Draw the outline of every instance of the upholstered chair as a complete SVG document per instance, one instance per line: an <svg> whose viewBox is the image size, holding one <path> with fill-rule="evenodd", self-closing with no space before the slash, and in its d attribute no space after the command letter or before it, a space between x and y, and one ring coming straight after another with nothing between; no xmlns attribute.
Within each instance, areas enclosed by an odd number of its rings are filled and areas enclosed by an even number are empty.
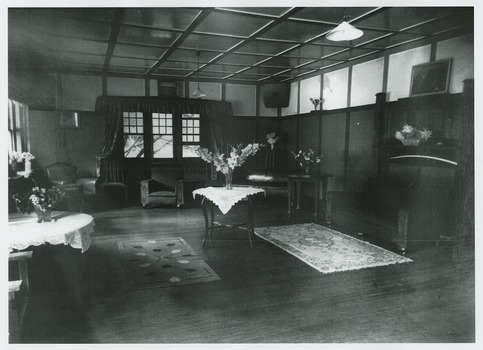
<svg viewBox="0 0 483 350"><path fill-rule="evenodd" d="M141 181L141 203L145 208L159 205L160 206L174 206L181 207L184 203L184 191L183 168L153 168L151 171L151 179Z"/></svg>

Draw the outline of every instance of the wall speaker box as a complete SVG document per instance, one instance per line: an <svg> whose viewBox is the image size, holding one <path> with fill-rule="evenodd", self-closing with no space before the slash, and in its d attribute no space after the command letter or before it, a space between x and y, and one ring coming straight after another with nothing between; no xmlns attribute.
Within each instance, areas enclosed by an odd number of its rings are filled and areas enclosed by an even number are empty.
<svg viewBox="0 0 483 350"><path fill-rule="evenodd" d="M173 98L180 97L181 88L180 83L181 82L174 82L164 81L158 80L158 97L169 98Z"/></svg>
<svg viewBox="0 0 483 350"><path fill-rule="evenodd" d="M271 84L266 84L262 86L262 93L264 104L266 108L277 108L288 107L289 103L290 93L290 85L287 83L269 83Z"/></svg>

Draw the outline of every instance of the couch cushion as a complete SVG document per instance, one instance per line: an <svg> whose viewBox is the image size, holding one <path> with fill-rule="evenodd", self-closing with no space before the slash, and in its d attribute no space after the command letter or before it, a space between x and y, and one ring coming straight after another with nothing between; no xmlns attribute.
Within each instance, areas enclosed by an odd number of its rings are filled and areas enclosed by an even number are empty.
<svg viewBox="0 0 483 350"><path fill-rule="evenodd" d="M169 191L159 191L150 193L148 197L176 197L176 196L175 192Z"/></svg>

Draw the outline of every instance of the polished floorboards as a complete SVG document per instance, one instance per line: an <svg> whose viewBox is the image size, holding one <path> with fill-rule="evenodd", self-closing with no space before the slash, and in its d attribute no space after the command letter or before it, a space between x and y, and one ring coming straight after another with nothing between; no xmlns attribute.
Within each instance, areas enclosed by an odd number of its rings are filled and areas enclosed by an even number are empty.
<svg viewBox="0 0 483 350"><path fill-rule="evenodd" d="M215 231L213 238L202 247L204 224L201 210L197 207L179 209L171 208L144 209L138 206L93 213L96 224L91 247L85 254L68 247L44 246L35 248L30 268L31 278L31 297L24 324L23 342L31 343L253 343L475 343L475 293L474 244L466 239L416 244L406 253L413 263L326 274L322 274L291 255L259 238L250 249L246 232L228 228ZM127 285L117 251L117 241L131 238L156 239L181 236L220 277L218 281L132 291ZM262 200L256 205L255 226L271 226L313 221L308 209L287 219L284 200ZM237 221L243 220L246 211L240 205L229 212L223 219Z"/></svg>

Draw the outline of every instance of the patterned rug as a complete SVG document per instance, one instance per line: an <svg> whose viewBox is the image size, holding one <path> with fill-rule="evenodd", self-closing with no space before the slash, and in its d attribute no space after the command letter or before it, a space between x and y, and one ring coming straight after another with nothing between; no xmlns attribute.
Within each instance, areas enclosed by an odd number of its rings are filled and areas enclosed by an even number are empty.
<svg viewBox="0 0 483 350"><path fill-rule="evenodd" d="M129 284L132 289L140 289L171 286L214 281L220 279L218 275L206 264L187 243L184 239L178 237L164 240L124 241L119 241L118 246L119 250L124 257L124 268L127 278Z"/></svg>
<svg viewBox="0 0 483 350"><path fill-rule="evenodd" d="M306 224L301 224L284 226L256 228L254 233L264 239L281 248L291 254L323 273L328 273L351 270L355 270L364 268L411 262L412 260L371 244L322 226L311 223Z"/></svg>

